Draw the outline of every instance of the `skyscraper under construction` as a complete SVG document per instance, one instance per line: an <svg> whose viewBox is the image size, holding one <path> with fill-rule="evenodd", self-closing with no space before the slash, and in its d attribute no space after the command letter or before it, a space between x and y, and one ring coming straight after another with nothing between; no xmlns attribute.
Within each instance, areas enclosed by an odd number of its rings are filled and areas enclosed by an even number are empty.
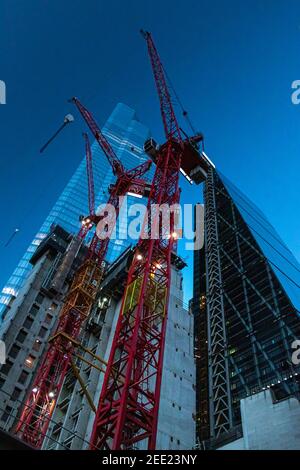
<svg viewBox="0 0 300 470"><path fill-rule="evenodd" d="M88 188L85 157L81 162L60 195L10 277L3 288L0 297L0 323L7 313L12 303L17 296L32 268L30 260L39 245L49 232L52 224L58 224L70 233L78 233L80 225L79 215L86 215L88 211ZM121 161L128 167L133 167L148 159L143 150L144 141L149 137L149 129L139 121L134 110L123 103L118 103L103 127L102 131ZM108 187L115 181L110 165L98 143L94 141L92 145L93 163L96 203L97 205L106 203ZM131 243L124 234L125 227L120 216L119 237L110 243L107 259L111 262L118 257L123 249ZM136 200L130 196L128 200L129 204Z"/></svg>
<svg viewBox="0 0 300 470"><path fill-rule="evenodd" d="M195 322L195 339L197 406L197 441L216 448L223 438L235 432L241 425L240 401L261 392L270 393L275 403L292 396L298 397L298 378L299 366L292 361L293 341L300 338L300 266L273 228L259 209L224 176L211 167L204 189L205 217L205 246L194 255L194 295L192 306Z"/></svg>

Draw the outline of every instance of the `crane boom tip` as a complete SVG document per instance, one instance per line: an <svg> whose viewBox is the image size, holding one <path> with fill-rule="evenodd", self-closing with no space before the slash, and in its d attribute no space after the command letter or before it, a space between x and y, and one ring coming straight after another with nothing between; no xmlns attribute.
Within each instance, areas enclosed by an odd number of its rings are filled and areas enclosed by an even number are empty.
<svg viewBox="0 0 300 470"><path fill-rule="evenodd" d="M70 98L67 100L67 102L72 103L76 103L77 99L78 101L77 97L74 96Z"/></svg>
<svg viewBox="0 0 300 470"><path fill-rule="evenodd" d="M143 39L147 39L150 35L150 33L142 29L140 29L140 31L141 35L145 38Z"/></svg>

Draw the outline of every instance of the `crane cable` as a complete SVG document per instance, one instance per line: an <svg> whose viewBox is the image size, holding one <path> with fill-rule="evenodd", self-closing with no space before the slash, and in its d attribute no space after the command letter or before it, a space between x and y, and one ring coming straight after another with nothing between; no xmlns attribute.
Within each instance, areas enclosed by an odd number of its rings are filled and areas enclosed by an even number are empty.
<svg viewBox="0 0 300 470"><path fill-rule="evenodd" d="M179 97L178 93L177 93L173 84L169 76L164 67L163 65L162 67L163 69L166 77L169 84L169 88L171 89L179 107L181 108L182 114L186 120L194 136L197 133L190 118L186 109L183 105L182 102Z"/></svg>

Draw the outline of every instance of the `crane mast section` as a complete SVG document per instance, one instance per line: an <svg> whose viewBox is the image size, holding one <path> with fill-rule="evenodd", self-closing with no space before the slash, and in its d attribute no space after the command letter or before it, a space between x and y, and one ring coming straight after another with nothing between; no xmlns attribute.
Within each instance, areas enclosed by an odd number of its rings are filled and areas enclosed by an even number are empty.
<svg viewBox="0 0 300 470"><path fill-rule="evenodd" d="M88 185L88 193L89 211L89 215L94 215L95 209L95 204L94 183L93 173L92 162L92 156L91 149L88 136L85 132L83 135L85 140L86 160L87 177Z"/></svg>
<svg viewBox="0 0 300 470"><path fill-rule="evenodd" d="M70 288L66 296L64 306L61 312L58 324L47 351L38 370L37 374L16 428L16 433L25 441L35 447L40 448L45 437L64 379L72 361L72 357L76 349L74 345L78 340L83 326L89 315L104 274L104 262L110 239L110 233L104 230L100 234L97 229L90 243L86 259L82 265L75 274ZM111 232L119 215L124 195L130 190L143 195L148 184L141 178L150 167L151 161L149 160L128 171L124 169L111 147L100 131L91 114L75 97L73 100L97 139L110 162L114 172L118 175L116 183L111 185L109 189L109 198L106 206L100 215L94 215L94 188L92 166L92 155L87 135L85 135L89 199L90 216L84 219L84 223L79 231L78 238L82 241L94 224L98 224L114 209L113 214L114 218L109 225Z"/></svg>
<svg viewBox="0 0 300 470"><path fill-rule="evenodd" d="M174 228L174 216L170 221L170 236L165 238L151 239L151 226L163 223L158 211L150 220L146 217L142 231L143 235L139 240L134 258L129 271L125 292L107 367L91 439L91 448L104 449L130 449L139 441L145 441L149 449L155 449L157 422L161 383L171 272L171 254L177 244L172 235ZM162 201L171 205L179 202L179 190L178 186L180 163L182 154L181 145L173 141L168 141L160 150L155 173L148 202L148 211L150 215L152 204L160 205ZM160 226L161 233L167 233L167 227Z"/></svg>
<svg viewBox="0 0 300 470"><path fill-rule="evenodd" d="M61 312L58 324L52 339L49 340L49 347L39 368L16 429L17 434L26 442L37 448L41 447L51 419L58 396L60 391L74 351L74 343L67 338L64 334L69 336L72 339L77 339L80 333L83 322L88 318L92 306L103 275L103 269L93 259L87 259L77 271L74 277L70 288L66 296L64 306Z"/></svg>
<svg viewBox="0 0 300 470"><path fill-rule="evenodd" d="M141 32L147 43L148 51L154 77L159 99L161 115L163 123L166 139L174 139L180 142L183 140L181 134L172 103L171 96L167 84L164 70L160 58L153 40L151 34L147 32L141 31Z"/></svg>
<svg viewBox="0 0 300 470"><path fill-rule="evenodd" d="M82 104L75 96L71 100L76 106L82 116L86 122L92 133L102 149L112 167L114 175L118 175L125 172L125 170L121 162L114 151L110 144L101 131L95 120L92 115Z"/></svg>

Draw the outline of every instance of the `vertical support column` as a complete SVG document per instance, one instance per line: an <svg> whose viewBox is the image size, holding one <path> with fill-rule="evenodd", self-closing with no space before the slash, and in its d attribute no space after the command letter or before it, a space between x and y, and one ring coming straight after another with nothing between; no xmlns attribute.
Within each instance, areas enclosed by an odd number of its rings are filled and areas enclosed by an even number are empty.
<svg viewBox="0 0 300 470"><path fill-rule="evenodd" d="M247 321L249 329L250 335L251 347L254 361L256 377L258 385L261 389L262 385L262 381L261 374L259 366L258 357L259 357L252 321L247 290L246 282L244 277L242 277L243 293L244 296L247 315ZM239 260L239 267L244 275L245 270L240 246L240 239L239 234L234 205L231 199L231 206L232 216L235 233L235 237L237 249ZM246 393L248 393L248 390L245 386Z"/></svg>
<svg viewBox="0 0 300 470"><path fill-rule="evenodd" d="M287 361L288 363L290 356L291 346L288 342L287 339L289 335L288 336L287 326L285 322L282 318L281 314L278 300L277 295L272 276L272 272L268 262L266 259L265 264L268 276L268 280L270 285L271 290L275 309L274 310L274 314L278 322L281 337L283 345L285 349ZM294 335L294 339L298 339L295 337Z"/></svg>
<svg viewBox="0 0 300 470"><path fill-rule="evenodd" d="M214 170L210 167L205 185L204 197L205 205L205 242L206 264L207 290L208 340L208 362L209 384L210 412L210 427L211 437L217 437L224 432L228 431L232 425L232 414L228 363L223 298L220 258L218 242L218 231L215 194L215 175Z"/></svg>

